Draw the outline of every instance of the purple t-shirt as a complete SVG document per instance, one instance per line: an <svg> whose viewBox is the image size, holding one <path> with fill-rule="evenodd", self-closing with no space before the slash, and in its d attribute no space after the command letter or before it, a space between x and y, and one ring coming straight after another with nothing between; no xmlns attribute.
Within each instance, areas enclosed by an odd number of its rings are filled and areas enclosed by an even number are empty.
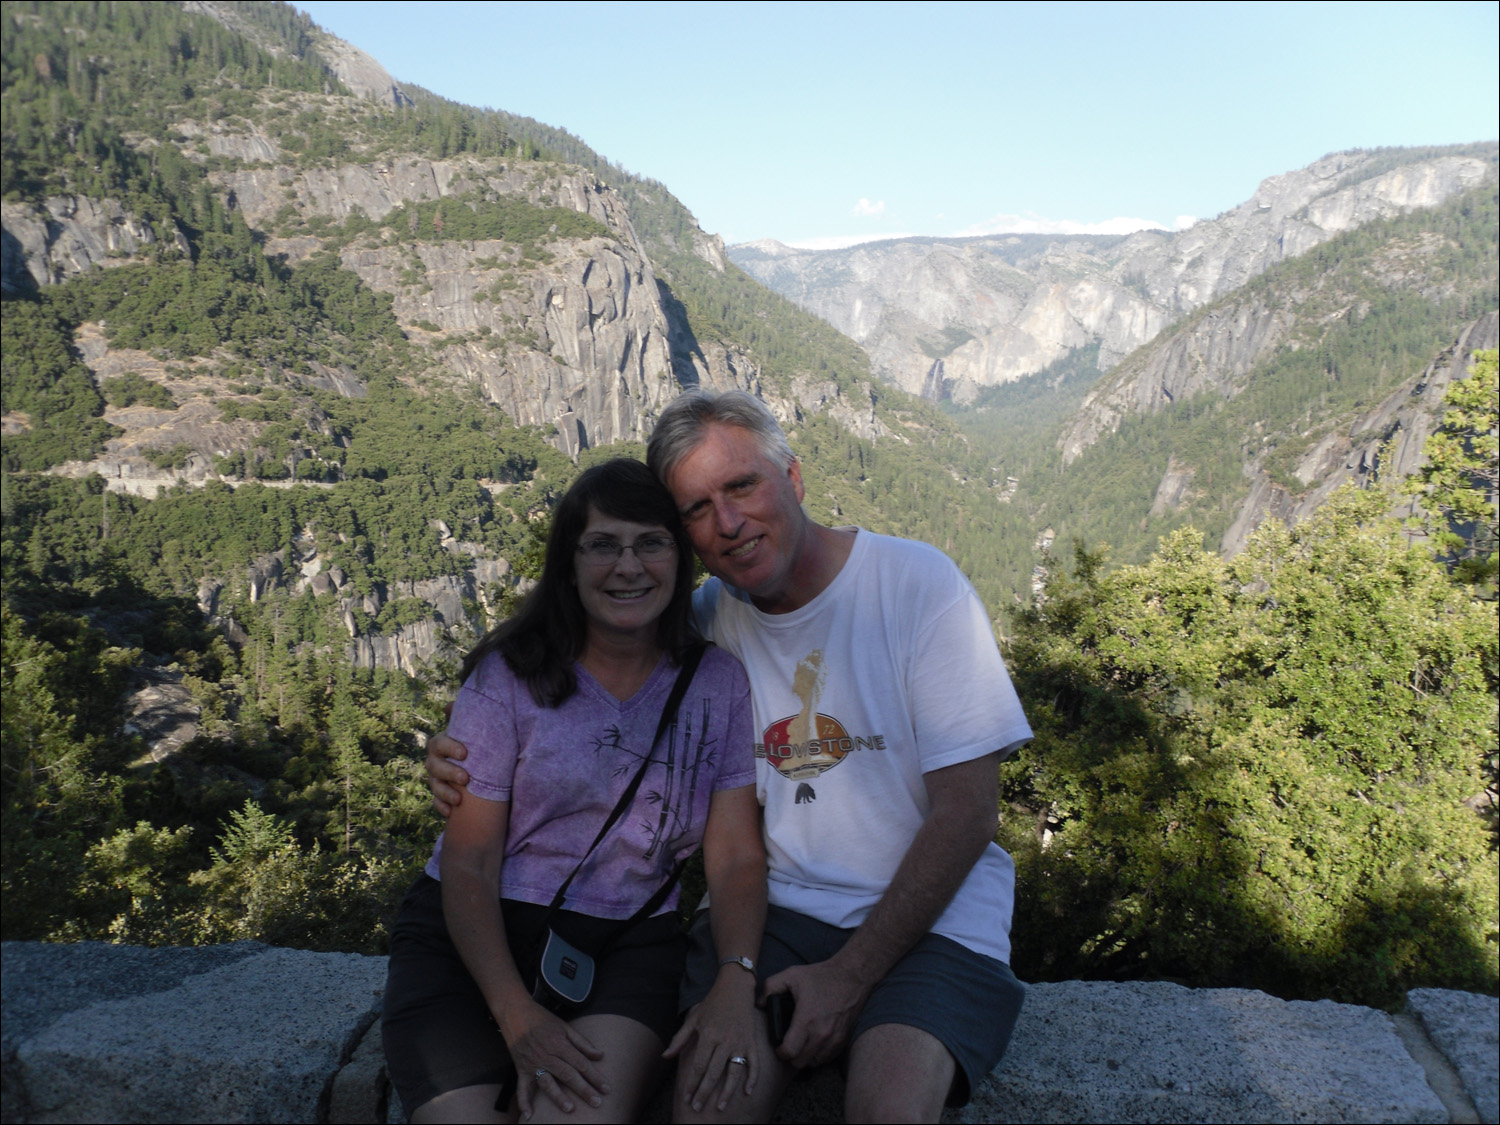
<svg viewBox="0 0 1500 1125"><path fill-rule="evenodd" d="M448 732L466 745L470 793L485 800L510 802L509 825L501 876L501 897L546 905L576 866L634 776L649 746L679 670L664 658L641 689L628 701L615 700L581 665L574 665L579 689L558 708L540 707L498 654L491 654L473 672L455 699ZM680 858L690 855L701 843L712 793L755 783L754 741L748 682L740 662L720 649L709 647L679 708L677 722L664 733L633 801L590 856L568 890L564 908L602 918L626 919L648 900ZM425 870L438 879L441 836ZM676 889L661 910L675 907Z"/></svg>

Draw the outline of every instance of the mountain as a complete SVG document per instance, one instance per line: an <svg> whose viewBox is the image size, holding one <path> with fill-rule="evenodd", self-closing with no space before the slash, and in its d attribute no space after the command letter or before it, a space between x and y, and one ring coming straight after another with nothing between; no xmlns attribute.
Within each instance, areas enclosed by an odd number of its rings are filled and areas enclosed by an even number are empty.
<svg viewBox="0 0 1500 1125"><path fill-rule="evenodd" d="M982 391L970 407L950 410L988 461L1008 503L1022 506L1047 538L1110 544L1118 562L1142 561L1163 535L1190 525L1213 547L1234 555L1265 517L1303 520L1344 481L1398 480L1417 470L1426 438L1438 424L1446 382L1467 372L1473 351L1495 346L1498 258L1496 187L1491 179L1437 207L1372 221L1283 262L1194 312L1100 376L1092 348L1082 349L1034 376Z"/></svg>
<svg viewBox="0 0 1500 1125"><path fill-rule="evenodd" d="M729 247L729 257L754 277L822 318L867 348L876 374L914 394L971 403L981 389L1034 374L1078 348L1096 344L1098 370L1106 371L1183 316L1243 285L1275 263L1300 256L1335 235L1371 221L1437 205L1495 176L1495 145L1336 153L1300 170L1270 177L1240 207L1176 233L1144 231L1125 237L1057 236L1032 234L891 240L838 250L800 251L768 240Z"/></svg>
<svg viewBox="0 0 1500 1125"><path fill-rule="evenodd" d="M876 372L943 404L968 435L999 498L1025 510L1037 542L1108 542L1120 561L1141 561L1163 534L1191 524L1214 546L1233 555L1265 518L1304 519L1343 481L1410 475L1439 416L1447 378L1465 373L1472 351L1494 346L1496 295L1496 145L1338 153L1302 170L1266 179L1246 204L1175 235L1146 231L1122 239L1015 235L963 240L909 239L832 251L798 251L769 241L729 248L731 256L752 273L866 344Z"/></svg>
<svg viewBox="0 0 1500 1125"><path fill-rule="evenodd" d="M500 609L520 580L527 528L593 450L644 440L660 407L687 386L738 387L760 393L804 448L817 503L871 527L946 541L997 605L1000 582L983 545L993 532L991 499L963 468L967 448L951 421L871 378L865 353L837 332L747 278L663 185L627 175L564 131L501 112L464 107L396 80L375 61L286 6L198 0L189 3L101 8L85 3L6 3L4 60L5 154L0 273L7 311L3 456L9 491L42 487L37 474L104 483L110 495L141 498L115 514L112 535L138 534L141 566L164 551L183 562L152 577L241 640L271 594L327 598L353 664L416 673ZM194 542L133 528L168 506L192 523L228 519L224 487L287 491L259 503L281 532ZM879 503L845 473L849 457L918 483ZM431 497L433 482L461 481L462 500ZM353 506L355 532L318 513ZM376 538L401 550L358 548Z"/></svg>

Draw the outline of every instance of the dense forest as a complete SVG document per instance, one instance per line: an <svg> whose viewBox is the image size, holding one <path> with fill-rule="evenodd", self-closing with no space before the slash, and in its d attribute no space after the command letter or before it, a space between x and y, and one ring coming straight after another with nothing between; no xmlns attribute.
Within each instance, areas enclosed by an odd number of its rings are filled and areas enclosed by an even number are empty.
<svg viewBox="0 0 1500 1125"><path fill-rule="evenodd" d="M1496 210L1493 186L1446 206L1358 229L1268 273L1233 300L1294 301L1320 329L1265 360L1240 393L1138 419L1066 467L1055 437L1098 373L1086 352L950 415L875 382L859 347L714 257L691 215L662 185L627 174L560 129L409 88L394 106L353 98L317 55L318 29L285 4L217 4L229 23L173 4L5 3L0 134L6 206L38 206L55 194L113 200L155 236L98 268L5 290L0 563L3 567L3 936L188 944L249 938L311 948L381 951L396 903L437 833L418 765L466 644L512 609L535 568L551 505L581 467L639 444L586 448L572 461L544 426L516 424L443 364L443 349L461 344L521 357L537 350L534 327L458 335L396 314L396 300L348 267L341 251L366 247L403 254L402 292L430 285L420 253L462 241L497 245L492 303L580 245L624 243L621 232L558 203L490 192L403 202L378 221L289 210L253 226L214 179L253 162L212 153L183 123L242 122L278 143L281 174L417 156L497 161L537 182L582 167L625 202L673 325L671 366L682 384L721 352L785 402L814 518L925 538L952 553L990 605L1038 739L1003 768L1003 841L1018 859L1017 973L1027 979L1158 977L1387 1004L1420 984L1495 990L1500 959L1496 862L1495 361L1455 386L1424 477L1341 495L1307 525L1269 526L1233 561L1208 550L1244 488L1238 469L1252 422L1274 467L1294 457L1310 416L1341 417L1420 371L1463 322L1494 306ZM194 411L228 438L204 479L140 496L79 467L110 450L130 410L166 421ZM1142 520L1167 457L1193 461L1215 485L1171 518ZM1384 284L1370 263L1402 241L1429 246L1419 284ZM796 398L807 387L868 406L869 437ZM96 374L84 338L151 360L123 374ZM1386 514L1403 486L1430 512L1418 540ZM202 455L169 441L144 446L150 465L170 474ZM433 641L426 662L389 656L419 634ZM1040 574L1035 541L1049 525L1061 539ZM184 738L163 738L161 711L180 717Z"/></svg>

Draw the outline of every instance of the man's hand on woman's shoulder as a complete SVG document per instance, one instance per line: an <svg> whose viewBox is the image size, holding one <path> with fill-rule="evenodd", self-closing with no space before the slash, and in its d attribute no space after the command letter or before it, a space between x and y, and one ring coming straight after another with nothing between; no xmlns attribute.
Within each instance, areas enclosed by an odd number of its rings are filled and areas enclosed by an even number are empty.
<svg viewBox="0 0 1500 1125"><path fill-rule="evenodd" d="M458 763L467 757L467 746L443 732L432 737L428 742L424 765L432 794L434 808L445 818L462 802L464 788L468 785L469 775Z"/></svg>

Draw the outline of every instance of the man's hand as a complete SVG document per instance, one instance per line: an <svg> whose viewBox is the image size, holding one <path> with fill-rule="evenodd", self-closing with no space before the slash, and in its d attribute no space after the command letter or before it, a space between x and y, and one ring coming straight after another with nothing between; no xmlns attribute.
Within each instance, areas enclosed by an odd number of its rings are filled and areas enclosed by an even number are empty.
<svg viewBox="0 0 1500 1125"><path fill-rule="evenodd" d="M434 808L445 818L451 815L454 808L463 802L463 790L469 779L467 772L456 763L467 758L467 750L464 744L450 737L444 732L433 736L428 742L424 764L433 798Z"/></svg>
<svg viewBox="0 0 1500 1125"><path fill-rule="evenodd" d="M792 1022L776 1054L797 1068L821 1065L837 1057L846 1047L855 1023L872 989L832 960L786 969L765 981L765 995L789 992L796 1002Z"/></svg>
<svg viewBox="0 0 1500 1125"><path fill-rule="evenodd" d="M849 1035L871 992L901 957L929 932L996 832L998 795L997 756L992 754L924 774L931 810L883 896L844 946L829 960L784 970L764 982L766 995L790 991L796 1003L792 1024L776 1054L799 1068L827 1063L848 1045Z"/></svg>

